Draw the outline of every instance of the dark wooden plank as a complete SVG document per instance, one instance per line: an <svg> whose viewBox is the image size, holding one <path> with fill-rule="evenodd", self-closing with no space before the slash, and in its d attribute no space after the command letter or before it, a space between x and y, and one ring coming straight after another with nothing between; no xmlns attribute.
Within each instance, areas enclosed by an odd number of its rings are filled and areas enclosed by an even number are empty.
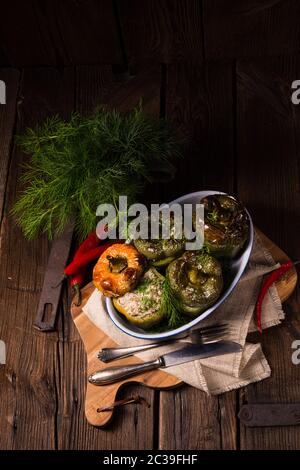
<svg viewBox="0 0 300 470"><path fill-rule="evenodd" d="M0 143L0 228L2 224L3 207L5 196L5 192L7 181L11 150L13 132L16 119L17 101L18 90L20 75L17 70L0 69L0 80L3 80L9 88L9 93L7 93L5 105L0 105L0 134L1 138ZM6 373L5 366L1 364L0 369L0 379L1 383L6 383L5 371ZM0 339L4 341L5 334L5 328L3 320L0 324ZM7 413L7 419L13 421L13 414ZM0 446L1 448L5 444L1 442Z"/></svg>
<svg viewBox="0 0 300 470"><path fill-rule="evenodd" d="M57 412L60 383L57 345L58 337L57 333L43 334L33 330L32 325L36 310L49 250L48 241L43 237L28 243L10 215L10 211L21 186L17 180L21 172L20 165L27 160L18 147L14 147L12 155L12 163L10 167L1 233L0 276L0 336L7 344L7 364L4 369L5 379L1 382L0 397L3 408L0 418L1 447L8 449L54 449L57 445ZM23 75L20 88L21 103L18 109L17 133L22 132L26 126L33 126L46 117L60 112L65 118L73 105L73 71L69 69L62 72L52 69L27 69Z"/></svg>
<svg viewBox="0 0 300 470"><path fill-rule="evenodd" d="M15 66L56 66L85 63L122 63L123 59L120 46L118 29L112 0L85 0L80 2L69 0L62 2L58 0L46 0L42 2L38 0L29 0L25 2L18 0L13 0L2 5L0 23L0 35L3 48L10 63Z"/></svg>
<svg viewBox="0 0 300 470"><path fill-rule="evenodd" d="M1 138L0 143L0 221L2 218L2 213L9 165L10 159L10 153L15 122L16 118L17 102L20 74L18 70L12 69L0 69L0 80L4 81L6 88L6 104L0 104L0 134Z"/></svg>
<svg viewBox="0 0 300 470"><path fill-rule="evenodd" d="M300 4L298 0L234 0L230 1L224 0L203 0L204 41L206 58L228 58L254 56L279 55L290 55L300 52L300 29L299 24Z"/></svg>
<svg viewBox="0 0 300 470"><path fill-rule="evenodd" d="M179 164L179 171L175 181L165 186L165 195L167 200L189 192L205 189L223 190L232 193L233 189L233 164L234 158L233 137L233 101L232 64L211 64L207 66L171 65L167 68L166 103L166 117L175 126L179 128L190 140L183 160ZM209 449L236 448L236 439L235 392L227 394L226 398L210 397L201 391L190 387L185 387L176 391L160 393L160 424L159 445L160 449ZM230 424L230 435L227 433Z"/></svg>
<svg viewBox="0 0 300 470"><path fill-rule="evenodd" d="M55 26L58 34L55 40L55 48L64 51L65 58L62 63L66 64L70 63L77 64L119 64L123 63L123 59L118 29L114 9L114 2L110 0L87 0L74 2L74 0L64 0L63 2L59 0L47 0L43 15L43 21L51 34Z"/></svg>
<svg viewBox="0 0 300 470"><path fill-rule="evenodd" d="M3 47L9 60L11 65L17 67L35 65L55 65L57 62L56 53L50 38L48 29L40 28L38 8L38 2L35 0L31 0L24 2L17 0L3 3L1 7L0 28L0 35Z"/></svg>
<svg viewBox="0 0 300 470"><path fill-rule="evenodd" d="M181 450L188 449L216 450L221 448L220 425L219 417L218 398L209 398L202 392L191 387L185 386L177 390L160 393L160 421L159 444L160 449Z"/></svg>
<svg viewBox="0 0 300 470"><path fill-rule="evenodd" d="M237 393L234 389L233 391L227 392L223 394L218 397L219 407L219 418L221 431L221 448L225 450L236 450L238 447L237 405Z"/></svg>
<svg viewBox="0 0 300 470"><path fill-rule="evenodd" d="M2 45L1 36L0 39L0 67L5 67L10 65L9 62L9 61L6 55Z"/></svg>
<svg viewBox="0 0 300 470"><path fill-rule="evenodd" d="M150 66L139 66L133 75L129 76L128 80L115 89L108 99L106 101L109 106L113 108L116 108L123 113L127 112L138 105L141 100L143 105L143 109L146 114L155 118L159 118L160 110L160 99L161 77L161 70L160 66L151 64Z"/></svg>
<svg viewBox="0 0 300 470"><path fill-rule="evenodd" d="M113 75L109 66L82 66L78 67L77 106L81 113L87 113L91 112L99 105L104 104L112 108L115 108L124 113L131 109L142 101L145 114L152 116L159 116L160 106L160 85L161 71L159 66L155 65L143 67L138 70L125 81L121 81Z"/></svg>
<svg viewBox="0 0 300 470"><path fill-rule="evenodd" d="M300 75L300 61L298 57L263 60L239 61L237 68L238 91L237 110L238 193L253 215L255 223L293 259L300 259L299 240L300 221L299 158L300 108L291 104L291 82ZM300 330L299 311L299 290L289 299L284 308L288 312L287 319L281 327L271 329L263 334L262 341L263 348L272 370L271 378L248 387L240 393L240 406L245 402L262 403L282 402L291 403L299 401L300 367L292 364L292 344L295 339L299 339ZM300 432L298 427L264 428L252 429L241 426L241 449L300 449Z"/></svg>
<svg viewBox="0 0 300 470"><path fill-rule="evenodd" d="M233 168L234 160L233 129L232 64L211 64L205 66L171 65L167 66L166 95L166 115L174 127L180 130L186 141L185 158L178 162L178 174L175 181L164 187L172 198L190 192L206 189L213 189L233 192Z"/></svg>
<svg viewBox="0 0 300 470"><path fill-rule="evenodd" d="M202 24L201 8L199 0L190 0L186 3L179 0L166 0L162 2L158 0L145 0L142 2L138 0L118 0L120 19L126 55L129 63L139 63L148 61L163 62L167 63L171 62L190 61L201 63L203 59Z"/></svg>
<svg viewBox="0 0 300 470"><path fill-rule="evenodd" d="M64 342L60 344L60 356L63 364L62 405L60 413L59 444L59 449L149 449L153 448L155 394L152 390L139 386L125 387L120 393L120 397L127 397L138 394L144 397L151 406L150 408L139 405L135 405L116 410L115 417L109 426L107 431L95 429L87 423L84 414L84 401L86 381L86 360L83 346L73 325L68 312L65 311L64 324ZM104 103L111 107L116 107L124 112L132 108L143 96L145 112L153 116L158 116L160 107L160 68L156 67L142 71L125 83L119 83L114 80L110 67L104 66L92 67L82 66L77 69L77 110L84 113L89 113L98 105Z"/></svg>

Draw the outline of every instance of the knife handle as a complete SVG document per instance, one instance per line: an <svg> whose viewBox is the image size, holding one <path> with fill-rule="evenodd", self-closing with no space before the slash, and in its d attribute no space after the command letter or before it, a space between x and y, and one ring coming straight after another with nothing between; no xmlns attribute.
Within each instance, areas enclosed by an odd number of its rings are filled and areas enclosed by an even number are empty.
<svg viewBox="0 0 300 470"><path fill-rule="evenodd" d="M88 378L89 382L95 385L105 385L124 380L125 379L142 373L148 371L154 370L164 366L163 358L157 358L157 359L150 361L138 364L132 364L128 365L111 367L103 369L92 374Z"/></svg>

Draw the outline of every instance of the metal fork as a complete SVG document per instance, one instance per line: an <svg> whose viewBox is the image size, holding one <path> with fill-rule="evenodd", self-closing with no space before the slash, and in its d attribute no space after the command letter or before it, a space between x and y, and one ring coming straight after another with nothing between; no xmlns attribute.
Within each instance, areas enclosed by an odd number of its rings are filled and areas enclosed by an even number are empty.
<svg viewBox="0 0 300 470"><path fill-rule="evenodd" d="M223 340L229 329L228 324L224 323L220 323L192 331L182 336L170 340L130 347L110 348L104 348L98 352L97 357L103 362L107 363L117 359L128 357L138 352L140 352L168 344L186 342L200 344L216 342L222 337Z"/></svg>

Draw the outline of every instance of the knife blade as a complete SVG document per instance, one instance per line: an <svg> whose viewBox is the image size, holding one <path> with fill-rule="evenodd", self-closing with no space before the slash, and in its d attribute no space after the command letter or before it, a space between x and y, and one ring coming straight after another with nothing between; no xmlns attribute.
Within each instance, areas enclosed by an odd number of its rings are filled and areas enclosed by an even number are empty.
<svg viewBox="0 0 300 470"><path fill-rule="evenodd" d="M237 343L230 341L218 341L214 343L209 343L200 345L198 344L192 344L183 348L177 350L160 356L162 360L164 365L161 367L168 367L188 362L213 356L217 356L234 352L237 352L241 350L241 345Z"/></svg>
<svg viewBox="0 0 300 470"><path fill-rule="evenodd" d="M59 307L59 304L63 285L57 283L62 274L69 256L75 223L71 222L62 234L58 236L53 240L47 266L44 278L43 285L36 316L33 326L40 331L47 332L54 330Z"/></svg>
<svg viewBox="0 0 300 470"><path fill-rule="evenodd" d="M230 341L218 341L218 342L206 344L191 344L175 351L163 355L154 360L137 364L131 364L122 366L108 367L93 373L88 378L89 382L95 385L104 385L120 381L147 371L154 370L158 368L164 368L214 356L217 356L232 353L240 352L242 348L240 344Z"/></svg>

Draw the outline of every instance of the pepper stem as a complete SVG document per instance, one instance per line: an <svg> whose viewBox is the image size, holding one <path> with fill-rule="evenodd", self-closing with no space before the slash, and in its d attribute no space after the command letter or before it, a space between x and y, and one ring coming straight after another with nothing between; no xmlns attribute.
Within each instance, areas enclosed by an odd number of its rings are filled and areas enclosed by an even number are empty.
<svg viewBox="0 0 300 470"><path fill-rule="evenodd" d="M79 283L78 283L74 285L73 288L75 292L75 295L77 299L77 301L75 301L75 306L79 307L81 305L82 301L82 296L80 287Z"/></svg>

